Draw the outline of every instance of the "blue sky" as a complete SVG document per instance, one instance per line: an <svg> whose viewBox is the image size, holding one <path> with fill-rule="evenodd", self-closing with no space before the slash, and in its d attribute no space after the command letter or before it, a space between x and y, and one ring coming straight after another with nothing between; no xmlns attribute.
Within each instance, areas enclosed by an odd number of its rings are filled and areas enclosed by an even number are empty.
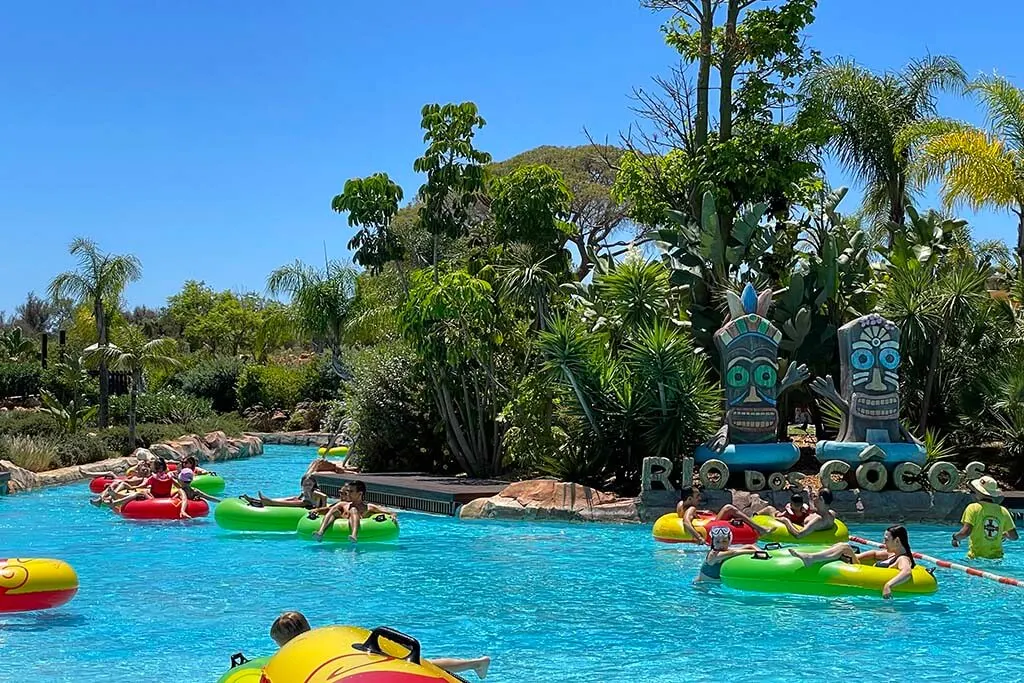
<svg viewBox="0 0 1024 683"><path fill-rule="evenodd" d="M188 278L203 279L216 288L262 291L269 270L297 259L321 262L325 243L331 257L344 257L351 230L328 206L347 178L383 170L397 180L411 198L420 182L410 166L422 150L419 109L426 102L475 100L489 123L479 136L479 146L501 159L541 144L585 144L584 129L613 139L632 122L629 94L677 61L657 30L665 17L642 10L634 0L413 1L385 3L198 0L53 0L43 3L8 3L0 12L0 166L0 310L12 311L30 289L42 293L54 274L73 265L65 247L77 235L92 237L107 251L135 253L143 261L144 279L127 290L128 303L158 306ZM955 54L971 75L994 70L1024 84L1024 54L1019 49L1024 7L1016 0L992 0L976 12L953 0L822 0L809 40L827 56L851 56L873 69L897 68L926 52ZM974 219L977 237L1011 239L1015 223L1006 215L985 213ZM944 114L978 121L978 113L970 101L944 101ZM829 175L834 185L846 182L835 169Z"/></svg>

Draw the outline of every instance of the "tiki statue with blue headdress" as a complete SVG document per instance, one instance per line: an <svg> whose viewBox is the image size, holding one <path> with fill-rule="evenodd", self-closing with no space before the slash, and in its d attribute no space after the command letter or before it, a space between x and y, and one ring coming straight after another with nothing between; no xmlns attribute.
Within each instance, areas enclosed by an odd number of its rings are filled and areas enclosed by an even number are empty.
<svg viewBox="0 0 1024 683"><path fill-rule="evenodd" d="M792 465L798 459L798 452L793 444L776 442L780 417L776 402L781 393L805 380L809 373L806 365L790 364L780 382L779 373L779 348L783 334L766 318L773 294L770 290L759 293L748 282L740 296L727 292L730 315L725 325L716 332L714 339L720 358L720 368L725 397L725 424L697 453L697 462L713 457L721 458L728 466L765 470L783 469Z"/></svg>

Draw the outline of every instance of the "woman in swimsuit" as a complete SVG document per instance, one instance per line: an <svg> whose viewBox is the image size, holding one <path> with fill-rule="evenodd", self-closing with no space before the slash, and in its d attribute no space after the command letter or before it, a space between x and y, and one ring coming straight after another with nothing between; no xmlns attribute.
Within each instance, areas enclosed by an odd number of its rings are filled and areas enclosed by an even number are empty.
<svg viewBox="0 0 1024 683"><path fill-rule="evenodd" d="M789 553L798 558L807 566L836 561L847 561L853 564L872 564L876 567L898 570L896 575L885 584L882 591L882 598L891 599L892 588L909 580L915 564L906 528L901 525L893 525L886 530L883 539L884 549L871 550L858 553L849 543L840 543L822 551L814 553L804 553L789 548Z"/></svg>
<svg viewBox="0 0 1024 683"><path fill-rule="evenodd" d="M318 490L314 476L308 475L301 479L301 495L281 498L267 498L259 490L257 499L244 494L240 497L251 505L257 507L297 507L311 510L328 507L328 499L327 495Z"/></svg>
<svg viewBox="0 0 1024 683"><path fill-rule="evenodd" d="M739 555L752 554L758 550L756 546L750 545L734 548L729 547L732 541L732 531L725 525L711 528L709 535L711 548L707 554L697 576L696 582L707 581L720 582L721 568L722 564L725 560Z"/></svg>

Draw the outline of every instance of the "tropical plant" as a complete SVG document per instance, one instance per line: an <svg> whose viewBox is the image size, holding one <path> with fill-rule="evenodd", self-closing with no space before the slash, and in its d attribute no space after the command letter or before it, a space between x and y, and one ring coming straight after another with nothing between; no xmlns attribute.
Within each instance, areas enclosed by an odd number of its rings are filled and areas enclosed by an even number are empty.
<svg viewBox="0 0 1024 683"><path fill-rule="evenodd" d="M134 255L117 255L101 252L95 242L84 238L77 238L71 242L69 252L79 260L77 270L61 273L50 282L49 292L52 298L58 300L68 297L89 305L94 318L97 344L103 347L109 344L108 334L112 313L118 310L121 296L126 286L141 277L141 263ZM98 420L100 428L105 428L108 424L109 384L108 360L100 357L98 368L99 372L99 397Z"/></svg>
<svg viewBox="0 0 1024 683"><path fill-rule="evenodd" d="M35 354L36 350L35 344L32 339L26 337L20 327L14 327L8 330L4 330L0 331L0 360L9 360L15 362L32 358Z"/></svg>
<svg viewBox="0 0 1024 683"><path fill-rule="evenodd" d="M291 305L299 331L313 343L329 350L333 369L342 378L347 376L343 363L342 350L346 327L353 308L357 275L355 270L337 261L328 261L323 270L297 262L271 272L267 284L268 289L273 295L287 294L291 299Z"/></svg>
<svg viewBox="0 0 1024 683"><path fill-rule="evenodd" d="M219 356L202 360L174 377L173 384L181 389L186 394L211 401L214 409L220 412L233 411L237 406L236 385L246 363L239 358L227 356Z"/></svg>
<svg viewBox="0 0 1024 683"><path fill-rule="evenodd" d="M8 460L17 466L33 472L43 472L54 468L59 462L59 457L56 446L56 442L51 439L21 435L0 435L0 459Z"/></svg>
<svg viewBox="0 0 1024 683"><path fill-rule="evenodd" d="M366 178L354 178L346 181L342 193L335 196L332 201L332 210L338 213L348 212L348 225L361 227L348 243L348 249L353 251L353 261L374 273L379 272L387 263L401 259L404 253L404 248L397 236L391 229L392 221L399 211L399 203L403 197L402 189L384 173L377 173Z"/></svg>
<svg viewBox="0 0 1024 683"><path fill-rule="evenodd" d="M963 202L973 209L992 208L1011 211L1017 218L1016 257L1024 262L1024 90L1013 85L1005 78L994 76L976 81L969 86L968 91L977 95L987 110L989 128L985 129L963 122L948 120L922 122L904 131L899 141L906 147L916 152L917 166L923 181L939 180L942 184L942 200L947 209Z"/></svg>
<svg viewBox="0 0 1024 683"><path fill-rule="evenodd" d="M911 154L898 142L907 129L937 118L937 95L942 91L958 92L966 86L966 74L958 62L949 56L930 56L910 63L901 72L876 74L850 60L840 59L813 69L802 83L802 91L829 112L836 129L829 147L840 162L865 187L864 208L880 222L902 227L905 219L905 208L921 188L920 177L914 173Z"/></svg>
<svg viewBox="0 0 1024 683"><path fill-rule="evenodd" d="M59 423L64 433L75 434L83 424L92 420L97 414L99 409L98 405L89 405L85 396L86 387L91 381L82 357L71 355L54 366L54 375L55 391L40 390L43 406L40 410L53 416Z"/></svg>
<svg viewBox="0 0 1024 683"><path fill-rule="evenodd" d="M105 363L113 369L127 372L129 376L129 390L130 402L128 415L129 445L134 447L136 434L136 413L139 392L144 390L143 377L144 371L152 369L165 369L177 367L181 362L172 356L178 344L170 338L162 338L147 340L138 328L130 327L119 341L119 345L110 344L104 345L97 344L86 349L84 356L87 362L98 364Z"/></svg>

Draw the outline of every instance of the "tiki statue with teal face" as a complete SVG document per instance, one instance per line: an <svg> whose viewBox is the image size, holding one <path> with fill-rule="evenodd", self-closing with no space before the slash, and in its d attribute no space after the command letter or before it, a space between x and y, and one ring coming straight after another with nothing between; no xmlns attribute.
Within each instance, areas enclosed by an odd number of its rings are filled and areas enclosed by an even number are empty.
<svg viewBox="0 0 1024 683"><path fill-rule="evenodd" d="M838 331L841 372L840 392L836 391L831 376L813 379L811 388L838 406L844 415L837 440L844 442L887 443L917 441L903 429L899 421L899 402L900 330L895 324L877 314L869 314L844 325Z"/></svg>
<svg viewBox="0 0 1024 683"><path fill-rule="evenodd" d="M729 292L730 320L716 332L714 339L719 352L725 397L725 425L706 445L720 452L729 444L746 444L776 442L779 419L777 403L779 394L807 378L807 366L791 364L780 382L778 353L782 336L780 331L765 317L771 300L771 290L758 294L751 284L746 284L741 297Z"/></svg>

